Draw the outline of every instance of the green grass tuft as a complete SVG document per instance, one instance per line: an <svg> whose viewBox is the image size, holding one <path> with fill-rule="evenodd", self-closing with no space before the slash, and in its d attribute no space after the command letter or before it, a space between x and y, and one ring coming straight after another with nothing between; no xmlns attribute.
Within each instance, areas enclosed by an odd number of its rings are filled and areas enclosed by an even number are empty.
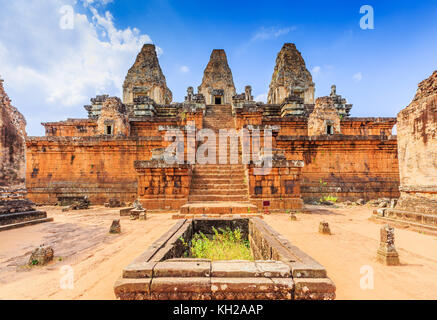
<svg viewBox="0 0 437 320"><path fill-rule="evenodd" d="M189 244L181 239L181 240L188 250L186 256L203 259L218 260L253 260L252 251L251 253L249 241L242 238L242 234L239 228L232 230L229 228L216 230L218 229L213 228L213 233L212 237L208 237L204 234L200 232L195 234Z"/></svg>

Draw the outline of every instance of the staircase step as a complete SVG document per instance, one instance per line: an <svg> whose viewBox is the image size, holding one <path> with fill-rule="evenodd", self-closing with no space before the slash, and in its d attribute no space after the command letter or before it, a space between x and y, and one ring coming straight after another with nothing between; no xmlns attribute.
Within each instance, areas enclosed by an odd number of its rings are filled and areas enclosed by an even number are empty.
<svg viewBox="0 0 437 320"><path fill-rule="evenodd" d="M212 170L210 171L218 170L226 170L230 169L235 170L244 170L244 166L241 164L206 164L202 165L199 164L195 165L194 170Z"/></svg>
<svg viewBox="0 0 437 320"><path fill-rule="evenodd" d="M245 175L245 174L244 170L240 169L217 169L213 170L209 169L195 169L194 172L194 174L208 174L212 173L221 174L240 174Z"/></svg>
<svg viewBox="0 0 437 320"><path fill-rule="evenodd" d="M195 215L200 214L217 214L221 215L228 214L255 214L259 212L256 206L248 202L200 202L198 203L189 203L181 207L180 214L193 214Z"/></svg>
<svg viewBox="0 0 437 320"><path fill-rule="evenodd" d="M215 179L228 179L232 176L232 179L244 179L245 175L243 172L235 172L233 173L224 171L218 172L204 172L200 173L195 171L193 177L194 179L198 178Z"/></svg>
<svg viewBox="0 0 437 320"><path fill-rule="evenodd" d="M217 179L200 178L198 177L194 179L193 178L192 183L193 185L198 184L213 185L211 184L222 185L227 185L244 184L244 179Z"/></svg>
<svg viewBox="0 0 437 320"><path fill-rule="evenodd" d="M246 185L242 183L238 184L203 184L195 183L197 184L192 184L192 189L201 189L205 190L210 189L222 189L226 188L231 189L235 188L236 189L244 189L248 187Z"/></svg>
<svg viewBox="0 0 437 320"><path fill-rule="evenodd" d="M204 196L232 196L236 195L245 197L246 200L247 198L247 190L243 189L232 190L230 189L217 190L217 189L213 190L197 189L190 191L190 196L199 196L197 195Z"/></svg>
<svg viewBox="0 0 437 320"><path fill-rule="evenodd" d="M189 195L188 200L189 201L246 201L248 200L248 196L234 195Z"/></svg>
<svg viewBox="0 0 437 320"><path fill-rule="evenodd" d="M238 187L226 186L215 188L203 189L205 188L198 188L197 186L193 186L191 189L192 194L203 194L207 193L214 194L242 194L247 194L247 188L245 187Z"/></svg>

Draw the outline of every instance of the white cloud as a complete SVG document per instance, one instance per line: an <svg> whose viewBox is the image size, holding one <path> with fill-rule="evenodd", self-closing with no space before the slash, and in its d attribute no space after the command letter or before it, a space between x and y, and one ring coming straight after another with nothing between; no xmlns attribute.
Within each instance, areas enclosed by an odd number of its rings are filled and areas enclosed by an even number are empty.
<svg viewBox="0 0 437 320"><path fill-rule="evenodd" d="M80 3L72 0L58 0L36 1L21 0L3 1L0 13L0 30L9 30L0 34L0 72L5 80L5 84L16 105L25 115L30 126L29 132L41 131L38 124L32 118L44 118L43 113L61 120L67 115L82 117L87 116L81 105L89 103L89 99L97 94L107 93L113 95L122 96L121 87L128 69L133 63L137 54L144 43L152 43L151 37L135 28L118 29L115 25L113 16L109 11L101 12L95 8L96 4L100 8L112 0L84 0ZM61 29L59 22L61 18L60 8L66 4L74 7L74 28L70 30ZM157 47L158 55L162 54L162 49Z"/></svg>
<svg viewBox="0 0 437 320"><path fill-rule="evenodd" d="M100 4L105 5L109 3L113 2L113 0L80 0L83 2L84 6L86 6L92 4Z"/></svg>
<svg viewBox="0 0 437 320"><path fill-rule="evenodd" d="M321 67L320 66L316 66L312 68L312 74L314 77L318 77L321 71Z"/></svg>
<svg viewBox="0 0 437 320"><path fill-rule="evenodd" d="M261 94L255 97L255 101L259 102L263 102L266 103L267 101L267 93L262 93L264 94Z"/></svg>
<svg viewBox="0 0 437 320"><path fill-rule="evenodd" d="M261 40L266 40L270 39L277 38L280 36L285 35L292 31L296 30L296 27L279 28L271 27L267 28L263 27L262 28L258 30L256 34L252 37L252 41Z"/></svg>
<svg viewBox="0 0 437 320"><path fill-rule="evenodd" d="M180 72L184 73L188 73L190 71L189 67L185 66L181 66L179 69Z"/></svg>
<svg viewBox="0 0 437 320"><path fill-rule="evenodd" d="M353 75L353 79L355 82L359 82L361 81L363 77L361 72L359 72Z"/></svg>

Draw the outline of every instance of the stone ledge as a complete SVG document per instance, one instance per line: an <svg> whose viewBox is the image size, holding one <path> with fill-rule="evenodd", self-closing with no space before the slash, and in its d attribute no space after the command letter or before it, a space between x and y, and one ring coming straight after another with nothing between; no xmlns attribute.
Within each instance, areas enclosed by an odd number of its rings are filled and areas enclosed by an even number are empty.
<svg viewBox="0 0 437 320"><path fill-rule="evenodd" d="M117 298L124 300L146 300L150 293L151 279L127 279L119 278L114 285L114 292Z"/></svg>
<svg viewBox="0 0 437 320"><path fill-rule="evenodd" d="M336 296L335 292L336 288L335 284L328 278L300 278L294 279L295 285L295 289L294 296L296 300L333 300Z"/></svg>
<svg viewBox="0 0 437 320"><path fill-rule="evenodd" d="M46 212L40 211L26 211L28 212L8 213L4 214L0 214L0 226L5 226L5 225L22 223L34 220L38 220L47 218L47 216Z"/></svg>
<svg viewBox="0 0 437 320"><path fill-rule="evenodd" d="M391 141L396 142L397 140L396 136L367 135L360 136L344 135L338 134L336 135L332 135L310 136L298 136L280 135L275 139L278 141L337 141L341 142L348 141Z"/></svg>
<svg viewBox="0 0 437 320"><path fill-rule="evenodd" d="M137 160L139 161L134 161L134 168L137 169L141 169L145 168L147 169L151 169L158 168L156 169L165 168L170 168L183 170L187 170L191 169L192 166L189 164L180 164L176 163L172 164L167 163L165 160L147 160L145 161L141 160Z"/></svg>
<svg viewBox="0 0 437 320"><path fill-rule="evenodd" d="M37 219L29 221L24 222L16 223L0 226L0 232L10 230L19 228L47 222L51 222L55 219L51 218L43 218L41 219Z"/></svg>
<svg viewBox="0 0 437 320"><path fill-rule="evenodd" d="M131 142L146 141L163 141L163 138L160 136L133 136L125 137L127 136L107 135L96 135L94 136L48 136L39 137L37 136L30 136L26 137L26 142L28 145L34 143L42 142L42 141L62 143L82 143L91 142L114 141L127 141Z"/></svg>
<svg viewBox="0 0 437 320"><path fill-rule="evenodd" d="M272 258L282 261L288 265L291 269L293 279L294 278L323 278L327 277L326 269L319 263L308 255L295 246L294 246L284 237L264 222L255 218L252 220L255 228L253 236L257 237L256 232L259 232L261 237L267 240L267 241L261 243L267 243L271 246ZM268 249L264 248L262 249L266 250Z"/></svg>
<svg viewBox="0 0 437 320"><path fill-rule="evenodd" d="M164 277L187 277L194 278L209 277L211 273L211 262L199 261L194 260L188 261L168 261L159 262L154 266L153 271L153 275L155 278Z"/></svg>
<svg viewBox="0 0 437 320"><path fill-rule="evenodd" d="M399 191L406 192L431 193L437 193L437 185L423 186L404 185L399 187Z"/></svg>

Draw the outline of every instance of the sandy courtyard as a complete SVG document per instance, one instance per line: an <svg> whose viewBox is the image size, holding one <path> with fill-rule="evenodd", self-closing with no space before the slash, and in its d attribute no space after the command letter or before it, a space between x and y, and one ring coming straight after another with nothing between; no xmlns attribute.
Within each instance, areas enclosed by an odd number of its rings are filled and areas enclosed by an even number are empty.
<svg viewBox="0 0 437 320"><path fill-rule="evenodd" d="M108 231L112 220L118 218L118 210L100 207L85 211L63 213L56 207L42 208L47 211L50 217L54 217L54 222L32 226L0 233L0 299L114 299L112 285L121 274L121 270L173 225L176 221L171 219L171 214L150 214L147 221L131 221L127 216L121 219L122 235L110 235ZM329 276L337 286L337 299L437 299L437 237L418 233L410 230L396 228L396 245L402 265L397 267L388 267L378 264L375 258L378 247L380 225L368 220L371 215L371 209L352 207L335 209L310 207L314 210L312 214L297 214L298 221L290 221L288 215L273 215L265 217L265 221L299 247L326 267ZM55 261L46 267L29 267L25 266L32 250L41 244L51 245L55 251ZM60 283L65 275L61 269L65 265L70 266L74 272L74 289L61 289ZM375 288L367 290L361 289L360 280L365 275L360 273L363 267L366 271L373 270ZM318 224L322 219L329 222L333 235L327 236L318 233Z"/></svg>

